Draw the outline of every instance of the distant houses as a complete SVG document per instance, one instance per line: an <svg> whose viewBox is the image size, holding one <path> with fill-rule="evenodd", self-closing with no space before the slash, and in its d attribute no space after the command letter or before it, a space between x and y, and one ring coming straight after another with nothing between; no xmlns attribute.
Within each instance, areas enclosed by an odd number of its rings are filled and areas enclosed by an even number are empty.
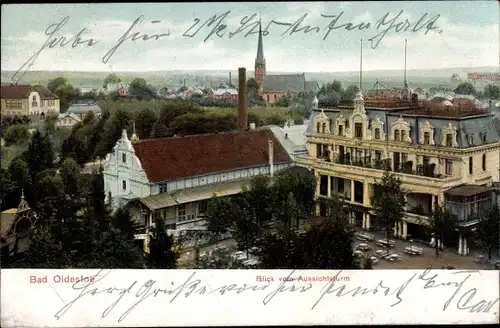
<svg viewBox="0 0 500 328"><path fill-rule="evenodd" d="M66 119L77 117L81 120L83 120L86 115L91 112L93 112L96 116L100 116L101 114L101 108L94 102L87 102L83 103L78 103L71 105L68 109L66 113L68 114L72 114L74 115L70 117L66 117Z"/></svg>
<svg viewBox="0 0 500 328"><path fill-rule="evenodd" d="M55 123L56 127L59 128L71 128L76 124L82 121L82 120L79 115L72 113L67 113L69 112L60 114L59 115Z"/></svg>

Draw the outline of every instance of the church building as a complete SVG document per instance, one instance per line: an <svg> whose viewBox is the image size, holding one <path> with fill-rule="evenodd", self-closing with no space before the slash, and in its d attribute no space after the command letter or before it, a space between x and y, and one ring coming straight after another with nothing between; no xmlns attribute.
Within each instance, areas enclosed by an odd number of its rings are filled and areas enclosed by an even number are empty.
<svg viewBox="0 0 500 328"><path fill-rule="evenodd" d="M262 29L259 28L258 44L257 55L255 61L255 80L259 87L259 93L267 103L272 103L284 96L296 97L299 93L310 92L317 93L319 90L319 84L315 81L306 81L305 73L299 74L286 74L266 75L266 61L264 56L262 34Z"/></svg>

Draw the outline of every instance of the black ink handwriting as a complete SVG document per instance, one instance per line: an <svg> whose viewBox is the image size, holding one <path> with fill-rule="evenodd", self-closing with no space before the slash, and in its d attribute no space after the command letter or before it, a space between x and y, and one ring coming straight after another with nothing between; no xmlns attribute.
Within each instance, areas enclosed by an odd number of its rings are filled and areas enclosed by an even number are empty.
<svg viewBox="0 0 500 328"><path fill-rule="evenodd" d="M82 44L86 44L87 47L91 47L98 43L99 41L92 39L83 40L82 37L83 33L87 30L85 28L81 29L76 35L69 39L63 36L55 36L56 32L59 32L61 28L65 26L69 20L71 16L65 16L60 22L49 25L45 31L45 33L48 37L42 47L34 54L16 71L12 77L12 81L18 82L33 65L35 61L39 56L44 49L48 48L53 48L59 46L60 48L67 46L70 42L73 49L74 48Z"/></svg>
<svg viewBox="0 0 500 328"><path fill-rule="evenodd" d="M151 39L158 40L163 37L170 35L170 31L160 34L155 34L150 36L147 34L141 34L140 32L136 32L132 34L130 34L132 30L144 17L144 15L140 15L132 24L129 28L119 39L116 45L109 50L102 58L102 62L106 64L110 60L117 50L124 42L129 40L134 41L140 40L147 41Z"/></svg>
<svg viewBox="0 0 500 328"><path fill-rule="evenodd" d="M370 22L362 22L356 25L352 23L346 23L338 26L336 25L341 17L344 13L343 10L340 14L336 15L329 15L321 14L322 17L327 18L332 18L332 19L326 28L325 27L326 32L323 37L323 40L326 40L332 30L343 28L348 31L351 31L355 29L362 30L368 29L372 26Z"/></svg>
<svg viewBox="0 0 500 328"><path fill-rule="evenodd" d="M205 26L210 27L216 24L213 28L209 33L204 40L205 43L208 40L215 34L220 38L224 36L224 31L227 27L227 25L223 24L224 19L229 15L231 11L228 11L219 16L214 15L208 19L202 24L198 26L201 21L198 17L194 19L194 24L186 31L182 35L185 37L190 37L192 38L197 35L200 30ZM197 26L199 27L190 34L189 33L192 29L196 27Z"/></svg>

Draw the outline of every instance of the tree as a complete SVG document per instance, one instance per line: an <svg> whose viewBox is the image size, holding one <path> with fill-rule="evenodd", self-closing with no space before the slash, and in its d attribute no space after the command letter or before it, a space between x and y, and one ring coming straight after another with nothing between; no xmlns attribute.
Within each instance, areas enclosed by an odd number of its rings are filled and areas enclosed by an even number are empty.
<svg viewBox="0 0 500 328"><path fill-rule="evenodd" d="M434 237L434 244L436 258L439 254L440 244L442 248L444 240L449 238L459 229L458 222L456 216L451 213L443 208L437 201L435 204L431 215L428 220L422 219L422 223L427 225L431 233Z"/></svg>
<svg viewBox="0 0 500 328"><path fill-rule="evenodd" d="M386 233L386 239L388 239L395 225L395 223L402 219L404 214L404 208L406 204L405 198L405 194L401 186L402 183L400 179L386 170L380 182L379 182L374 185L374 192L372 202L376 215L375 225Z"/></svg>
<svg viewBox="0 0 500 328"><path fill-rule="evenodd" d="M343 92L343 88L341 82L337 80L335 80L332 82L331 89L334 91L338 94L342 94Z"/></svg>
<svg viewBox="0 0 500 328"><path fill-rule="evenodd" d="M112 227L119 230L127 237L132 240L134 239L140 225L135 221L134 221L130 212L127 208L119 208L111 217L111 223Z"/></svg>
<svg viewBox="0 0 500 328"><path fill-rule="evenodd" d="M476 95L477 93L477 92L473 85L469 82L461 82L454 90L454 92L457 94L470 95Z"/></svg>
<svg viewBox="0 0 500 328"><path fill-rule="evenodd" d="M349 85L346 89L341 98L345 101L353 101L356 95L359 91L359 87L356 85Z"/></svg>
<svg viewBox="0 0 500 328"><path fill-rule="evenodd" d="M54 159L55 158L51 141L48 134L44 133L44 134L37 130L32 136L27 150L24 154L24 157L28 165L30 172L32 178L35 178L38 173L46 169L49 169L53 167Z"/></svg>
<svg viewBox="0 0 500 328"><path fill-rule="evenodd" d="M60 173L65 187L65 192L69 195L73 197L78 195L80 190L79 184L81 179L80 174L80 168L73 158L66 158L63 162L60 169Z"/></svg>
<svg viewBox="0 0 500 328"><path fill-rule="evenodd" d="M298 205L300 207L300 211L306 215L312 214L315 207L316 180L312 171L301 167L294 167L281 171L275 176L274 185L277 191L277 196L281 195L287 197L291 192Z"/></svg>
<svg viewBox="0 0 500 328"><path fill-rule="evenodd" d="M318 224L314 224L309 230L301 234L294 233L290 231L278 234L266 234L259 244L259 250L257 253L264 269L357 269L358 265L352 251L352 231L343 224L343 220L336 220L328 218Z"/></svg>
<svg viewBox="0 0 500 328"><path fill-rule="evenodd" d="M58 96L60 100L60 108L61 112L65 112L69 107L74 99L78 94L76 89L74 89L72 85L68 83L67 79L63 77L57 77L49 82L47 87L50 91Z"/></svg>
<svg viewBox="0 0 500 328"><path fill-rule="evenodd" d="M105 79L103 83L103 88L107 88L107 85L113 83L120 83L121 81L121 79L114 73L110 73Z"/></svg>
<svg viewBox="0 0 500 328"><path fill-rule="evenodd" d="M231 227L232 234L237 243L238 249L247 251L247 258L249 255L249 249L256 245L257 240L261 234L261 226L255 214L255 211L252 211L247 201L244 197L238 197L233 199Z"/></svg>
<svg viewBox="0 0 500 328"><path fill-rule="evenodd" d="M249 187L245 187L242 194L248 207L253 213L249 213L254 215L259 224L272 221L274 216L275 202L276 196L271 184L271 180L269 176L256 176L250 182Z"/></svg>
<svg viewBox="0 0 500 328"><path fill-rule="evenodd" d="M207 226L207 230L212 232L215 236L219 236L226 233L230 227L234 219L235 215L235 205L230 198L221 197L217 197L214 195L208 202L207 206L206 217Z"/></svg>
<svg viewBox="0 0 500 328"><path fill-rule="evenodd" d="M15 124L13 125L8 126L4 133L4 139L6 143L7 146L12 144L23 145L27 144L30 139L30 134L28 130L28 126L26 125Z"/></svg>
<svg viewBox="0 0 500 328"><path fill-rule="evenodd" d="M130 97L141 100L149 100L157 97L153 87L150 85L148 85L144 78L136 78L130 83L128 92Z"/></svg>
<svg viewBox="0 0 500 328"><path fill-rule="evenodd" d="M176 268L179 254L174 248L174 241L173 237L168 234L165 228L164 222L160 219L156 219L154 230L151 236L150 246L150 250L147 259L149 264L149 268L160 269L171 269Z"/></svg>
<svg viewBox="0 0 500 328"><path fill-rule="evenodd" d="M318 100L318 105L321 107L333 108L339 104L341 98L339 94L334 91L332 91L324 95L321 95Z"/></svg>
<svg viewBox="0 0 500 328"><path fill-rule="evenodd" d="M155 123L158 119L156 113L153 109L148 108L144 108L137 114L137 119L135 124L136 128L136 132L139 138L143 138L147 139L151 137Z"/></svg>
<svg viewBox="0 0 500 328"><path fill-rule="evenodd" d="M485 88L483 93L485 98L492 99L499 99L500 97L500 89L497 85L489 84L485 87Z"/></svg>
<svg viewBox="0 0 500 328"><path fill-rule="evenodd" d="M8 170L9 178L15 185L19 187L23 187L30 182L30 174L28 164L24 161L22 157L16 157L10 164Z"/></svg>
<svg viewBox="0 0 500 328"><path fill-rule="evenodd" d="M477 219L478 221L474 235L488 255L488 260L491 260L491 254L493 249L499 245L500 236L499 233L499 228L500 209L497 204L488 212L486 216L479 216L472 219Z"/></svg>

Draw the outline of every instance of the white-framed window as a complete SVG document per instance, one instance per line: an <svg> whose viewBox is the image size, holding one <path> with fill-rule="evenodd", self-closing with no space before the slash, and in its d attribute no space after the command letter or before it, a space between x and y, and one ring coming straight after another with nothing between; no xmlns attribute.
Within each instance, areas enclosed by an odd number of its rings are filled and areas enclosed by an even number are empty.
<svg viewBox="0 0 500 328"><path fill-rule="evenodd" d="M160 184L159 187L159 192L160 194L168 192L167 191L167 184Z"/></svg>
<svg viewBox="0 0 500 328"><path fill-rule="evenodd" d="M126 155L124 152L122 155L122 162L125 163L126 163Z"/></svg>
<svg viewBox="0 0 500 328"><path fill-rule="evenodd" d="M186 204L179 204L177 208L177 220L178 222L182 222L187 221L186 208Z"/></svg>

